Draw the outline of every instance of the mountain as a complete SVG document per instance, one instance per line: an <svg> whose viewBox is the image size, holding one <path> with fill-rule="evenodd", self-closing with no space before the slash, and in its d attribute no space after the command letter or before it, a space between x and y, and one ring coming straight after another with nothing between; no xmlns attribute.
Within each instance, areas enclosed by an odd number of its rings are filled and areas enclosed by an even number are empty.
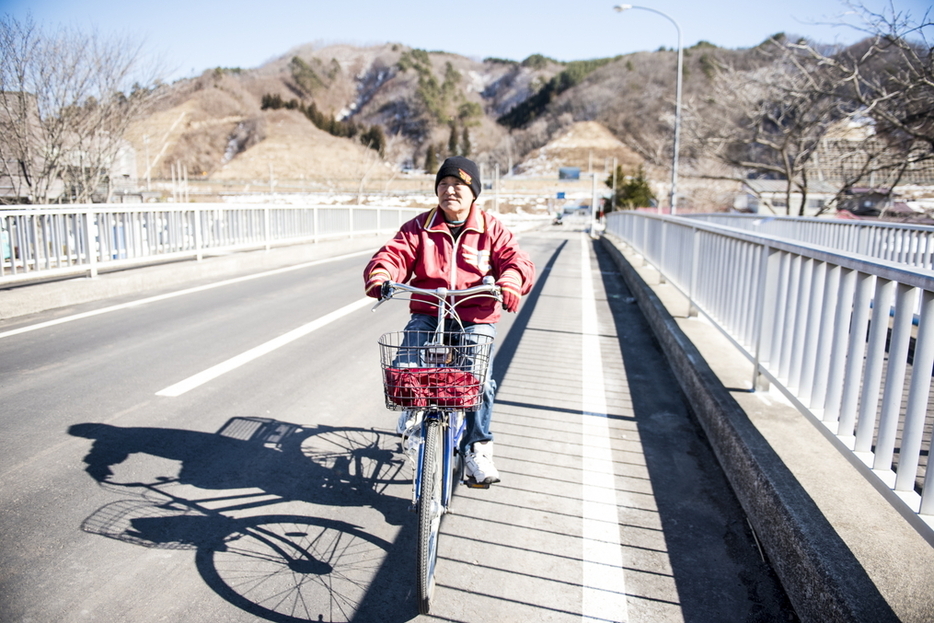
<svg viewBox="0 0 934 623"><path fill-rule="evenodd" d="M359 183L365 179L387 186L405 170L419 170L453 151L470 155L484 166L527 175L555 176L558 166L601 166L615 157L625 169L667 167L674 118L675 52L669 50L563 63L536 54L520 62L502 59L472 59L449 53L415 49L396 43L364 47L344 45L298 47L256 69L218 68L165 87L152 113L134 125L127 137L136 149L140 178L172 178L172 166L183 165L189 179L270 184L298 181L321 187ZM702 94L716 62L752 63L753 54L701 44L684 51L684 100Z"/></svg>

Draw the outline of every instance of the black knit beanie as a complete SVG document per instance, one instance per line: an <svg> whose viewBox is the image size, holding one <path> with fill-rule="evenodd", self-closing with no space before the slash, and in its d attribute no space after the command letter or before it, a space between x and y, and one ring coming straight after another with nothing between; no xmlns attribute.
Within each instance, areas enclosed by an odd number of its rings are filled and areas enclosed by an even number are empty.
<svg viewBox="0 0 934 623"><path fill-rule="evenodd" d="M482 187L480 179L479 169L473 161L461 156L457 156L447 158L440 167L436 176L435 187L436 196L438 186L442 178L449 176L458 177L470 187L475 199L479 196Z"/></svg>

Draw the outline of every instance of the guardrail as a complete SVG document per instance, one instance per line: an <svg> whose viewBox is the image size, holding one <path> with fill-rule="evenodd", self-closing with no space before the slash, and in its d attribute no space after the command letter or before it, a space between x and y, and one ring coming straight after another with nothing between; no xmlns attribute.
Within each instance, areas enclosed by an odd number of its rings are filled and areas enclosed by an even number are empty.
<svg viewBox="0 0 934 623"><path fill-rule="evenodd" d="M934 543L934 470L927 470L934 416L930 386L934 369L934 272L767 236L709 224L698 219L616 211L606 217L606 231L630 246L690 300L692 308L710 319L753 363L753 386L767 378L824 433L929 542Z"/></svg>
<svg viewBox="0 0 934 623"><path fill-rule="evenodd" d="M66 208L0 210L0 285L39 279L75 275L96 276L99 270L115 269L155 262L189 258L200 259L205 255L346 237L393 232L423 209L358 206L286 205L236 206L225 204L192 204L177 207L111 204L71 205Z"/></svg>
<svg viewBox="0 0 934 623"><path fill-rule="evenodd" d="M712 214L687 214L682 216L720 225L738 228L757 233L787 238L805 243L829 247L842 251L927 269L934 269L934 226L915 225L869 221L800 217L716 213Z"/></svg>

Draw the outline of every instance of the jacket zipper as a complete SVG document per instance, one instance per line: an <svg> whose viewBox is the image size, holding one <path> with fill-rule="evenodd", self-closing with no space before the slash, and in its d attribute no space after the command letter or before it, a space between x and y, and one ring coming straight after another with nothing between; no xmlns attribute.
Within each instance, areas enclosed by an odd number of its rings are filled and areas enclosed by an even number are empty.
<svg viewBox="0 0 934 623"><path fill-rule="evenodd" d="M451 263L452 261L449 279L449 289L456 289L456 278L458 266L457 254L460 246L460 239L463 235L456 237L455 239L448 228L447 234L452 238L453 246L452 248ZM462 230L460 234L464 234ZM456 301L452 301L452 303L456 303Z"/></svg>

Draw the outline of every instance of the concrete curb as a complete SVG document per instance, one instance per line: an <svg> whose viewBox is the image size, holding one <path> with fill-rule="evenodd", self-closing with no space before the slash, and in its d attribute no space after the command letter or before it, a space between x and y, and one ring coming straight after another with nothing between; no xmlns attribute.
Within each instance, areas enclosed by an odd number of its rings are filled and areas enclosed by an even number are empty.
<svg viewBox="0 0 934 623"><path fill-rule="evenodd" d="M653 330L685 394L757 536L802 622L883 622L899 620L866 572L811 498L722 383L695 345L689 340L656 294L626 259L612 240L604 236L600 241L610 253Z"/></svg>

